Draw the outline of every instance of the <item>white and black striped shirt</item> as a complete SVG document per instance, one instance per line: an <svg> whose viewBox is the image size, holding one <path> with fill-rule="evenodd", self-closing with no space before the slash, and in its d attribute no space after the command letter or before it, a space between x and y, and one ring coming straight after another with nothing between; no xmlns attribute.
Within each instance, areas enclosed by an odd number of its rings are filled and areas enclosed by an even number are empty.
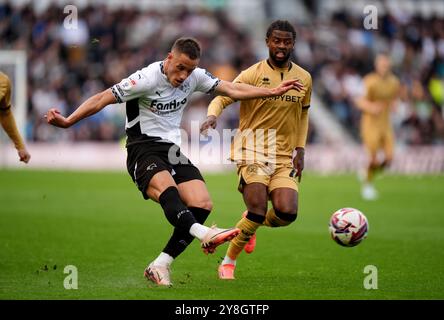
<svg viewBox="0 0 444 320"><path fill-rule="evenodd" d="M211 93L218 84L220 80L204 69L200 68L196 68L186 80L178 87L173 87L168 81L166 76L163 72L163 62L159 61L149 65L141 70L137 71L111 88L116 100L121 103L126 101L126 111L127 115L126 124L126 130L128 137L127 144L149 140L153 140L153 137L159 137L161 142L172 142L180 146L181 141L180 126L183 112L189 100L190 95L196 91L207 93Z"/></svg>

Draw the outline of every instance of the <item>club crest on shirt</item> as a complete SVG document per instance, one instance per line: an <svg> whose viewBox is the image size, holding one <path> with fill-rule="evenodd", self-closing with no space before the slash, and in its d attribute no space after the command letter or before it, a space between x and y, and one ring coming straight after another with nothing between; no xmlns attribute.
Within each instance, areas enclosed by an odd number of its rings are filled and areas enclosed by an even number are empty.
<svg viewBox="0 0 444 320"><path fill-rule="evenodd" d="M216 79L216 78L213 74L206 70L205 73L206 75L212 79Z"/></svg>
<svg viewBox="0 0 444 320"><path fill-rule="evenodd" d="M185 82L186 83L182 83L178 88L180 90L184 92L185 93L186 93L190 90L190 86L189 84Z"/></svg>

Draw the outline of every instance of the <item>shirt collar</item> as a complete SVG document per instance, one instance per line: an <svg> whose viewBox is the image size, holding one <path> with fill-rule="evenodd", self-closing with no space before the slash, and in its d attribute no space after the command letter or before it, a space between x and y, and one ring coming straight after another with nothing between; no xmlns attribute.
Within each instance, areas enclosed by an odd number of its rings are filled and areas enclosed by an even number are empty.
<svg viewBox="0 0 444 320"><path fill-rule="evenodd" d="M280 68L274 66L270 63L269 59L266 59L266 61L269 67L274 70L279 71L287 71L287 72L291 70L292 69L292 65L293 65L291 61L288 62L288 67Z"/></svg>

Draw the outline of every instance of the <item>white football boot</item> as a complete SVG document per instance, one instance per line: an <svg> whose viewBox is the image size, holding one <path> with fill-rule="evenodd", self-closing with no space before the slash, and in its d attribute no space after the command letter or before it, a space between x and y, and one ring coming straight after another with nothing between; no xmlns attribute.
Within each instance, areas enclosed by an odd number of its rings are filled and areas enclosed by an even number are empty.
<svg viewBox="0 0 444 320"><path fill-rule="evenodd" d="M172 286L172 283L170 279L170 268L166 266L161 266L153 265L153 263L152 263L145 269L144 273L144 277L156 284L159 285L168 286Z"/></svg>
<svg viewBox="0 0 444 320"><path fill-rule="evenodd" d="M361 190L361 195L364 200L372 201L377 199L378 197L378 193L374 187L373 184L369 183L364 183Z"/></svg>

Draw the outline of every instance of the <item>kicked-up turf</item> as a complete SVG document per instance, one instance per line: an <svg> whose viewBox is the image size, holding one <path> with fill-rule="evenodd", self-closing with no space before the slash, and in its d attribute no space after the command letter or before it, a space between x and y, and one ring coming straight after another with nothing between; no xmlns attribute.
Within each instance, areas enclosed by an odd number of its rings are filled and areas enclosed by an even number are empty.
<svg viewBox="0 0 444 320"><path fill-rule="evenodd" d="M381 198L373 202L366 202L360 199L359 184L354 176L320 176L305 172L300 188L299 218L290 227L272 229L263 227L257 231L257 248L250 256L243 253L239 257L234 281L222 281L217 278L217 267L225 253L227 245L220 246L214 255L204 256L196 240L173 264L172 272L173 288L157 287L148 283L143 277L144 267L160 253L172 231L158 204L151 201L144 201L126 173L35 171L28 170L0 172L0 299L267 299L444 299L444 176L409 177L405 176L386 176L375 181ZM234 174L205 176L214 204L214 209L206 224L216 223L221 227L234 226L245 209L241 196L236 189L237 178ZM342 207L356 207L366 214L370 227L368 238L355 248L345 248L338 245L329 237L328 224L331 213ZM73 275L68 266L75 266L78 278L78 289L67 290L64 286ZM365 289L365 283L370 284L374 289Z"/></svg>

